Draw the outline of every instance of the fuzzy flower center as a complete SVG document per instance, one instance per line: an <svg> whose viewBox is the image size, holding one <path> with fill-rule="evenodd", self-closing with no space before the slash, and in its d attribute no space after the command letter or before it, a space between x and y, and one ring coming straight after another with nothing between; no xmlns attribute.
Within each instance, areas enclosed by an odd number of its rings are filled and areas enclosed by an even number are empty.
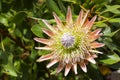
<svg viewBox="0 0 120 80"><path fill-rule="evenodd" d="M66 33L62 36L61 41L62 45L66 48L69 48L73 46L75 41L74 35L73 37L70 33Z"/></svg>

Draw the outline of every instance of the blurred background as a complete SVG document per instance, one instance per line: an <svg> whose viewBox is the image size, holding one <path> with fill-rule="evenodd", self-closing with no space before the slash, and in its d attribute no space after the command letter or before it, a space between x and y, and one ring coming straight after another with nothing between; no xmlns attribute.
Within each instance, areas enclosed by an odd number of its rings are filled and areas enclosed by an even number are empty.
<svg viewBox="0 0 120 80"><path fill-rule="evenodd" d="M120 0L0 0L0 80L120 80L120 48ZM41 63L36 62L36 58L37 59L42 55L48 54L50 52L48 51L35 50L34 46L45 46L42 44L37 43L32 39L35 37L47 37L42 31L41 29L45 27L46 27L42 21L41 20L41 19L45 19L50 23L55 25L55 21L53 17L52 12L55 12L60 18L63 22L65 21L65 17L67 12L67 7L70 6L72 10L73 18L75 19L79 13L79 12L82 8L85 11L90 10L89 16L90 20L93 16L97 15L97 19L93 27L93 31L96 28L102 28L102 33L104 34L100 39L99 37L98 41L103 43L106 45L104 47L97 49L102 52L103 52L103 54L99 54L97 60L96 58L97 64L94 65L90 63L87 65L88 71L89 72L85 73L79 68L78 69L78 74L76 75L71 71L67 77L64 77L64 69L60 74L56 75L55 71L57 64L51 68L49 69L46 68L46 64L50 61L41 62Z"/></svg>

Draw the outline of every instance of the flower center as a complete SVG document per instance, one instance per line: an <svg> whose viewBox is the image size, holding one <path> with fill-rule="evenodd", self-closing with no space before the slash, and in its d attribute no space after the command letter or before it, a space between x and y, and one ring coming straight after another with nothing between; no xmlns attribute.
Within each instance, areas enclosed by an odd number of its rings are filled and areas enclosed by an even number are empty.
<svg viewBox="0 0 120 80"><path fill-rule="evenodd" d="M62 36L61 40L62 44L65 48L69 48L72 47L75 41L74 35L73 37L70 33L66 33Z"/></svg>

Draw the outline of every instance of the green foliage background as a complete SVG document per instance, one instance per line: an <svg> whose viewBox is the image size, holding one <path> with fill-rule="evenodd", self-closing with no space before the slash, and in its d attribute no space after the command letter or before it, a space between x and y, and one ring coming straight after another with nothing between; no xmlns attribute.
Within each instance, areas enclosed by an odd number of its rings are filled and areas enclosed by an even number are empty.
<svg viewBox="0 0 120 80"><path fill-rule="evenodd" d="M110 73L119 69L120 69L120 0L0 0L0 80L105 80L105 77L110 74ZM73 16L75 19L79 13L81 9L85 10L83 11L90 10L89 18L91 18L95 15L99 16L98 17L94 25L93 29L98 28L102 28L102 32L105 34L97 41L105 43L105 47L98 49L104 53L103 55L99 54L97 59L97 64L95 65L89 63L87 67L88 69L88 73L84 73L79 67L78 70L78 75L76 75L71 71L67 77L63 76L64 71L57 75L55 74L55 70L56 66L52 67L51 69L47 69L45 65L49 62L48 61L37 63L36 60L38 58L42 55L49 53L49 52L37 50L34 49L35 46L44 46L41 44L37 43L32 39L35 37L47 37L41 30L41 28L46 27L41 20L42 19L47 19L49 23L54 24L55 22L52 15L52 12L54 12L60 17L62 21L64 21L68 5L69 6L70 6L72 10ZM108 69L106 74L105 69L99 69L103 66Z"/></svg>

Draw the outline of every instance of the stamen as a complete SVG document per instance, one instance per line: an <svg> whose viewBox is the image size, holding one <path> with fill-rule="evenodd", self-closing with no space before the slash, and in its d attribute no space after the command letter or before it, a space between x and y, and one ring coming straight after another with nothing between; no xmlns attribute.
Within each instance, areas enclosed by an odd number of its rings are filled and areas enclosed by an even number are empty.
<svg viewBox="0 0 120 80"><path fill-rule="evenodd" d="M61 40L62 44L65 48L69 48L72 47L75 41L74 35L73 37L70 33L66 33L62 36Z"/></svg>

